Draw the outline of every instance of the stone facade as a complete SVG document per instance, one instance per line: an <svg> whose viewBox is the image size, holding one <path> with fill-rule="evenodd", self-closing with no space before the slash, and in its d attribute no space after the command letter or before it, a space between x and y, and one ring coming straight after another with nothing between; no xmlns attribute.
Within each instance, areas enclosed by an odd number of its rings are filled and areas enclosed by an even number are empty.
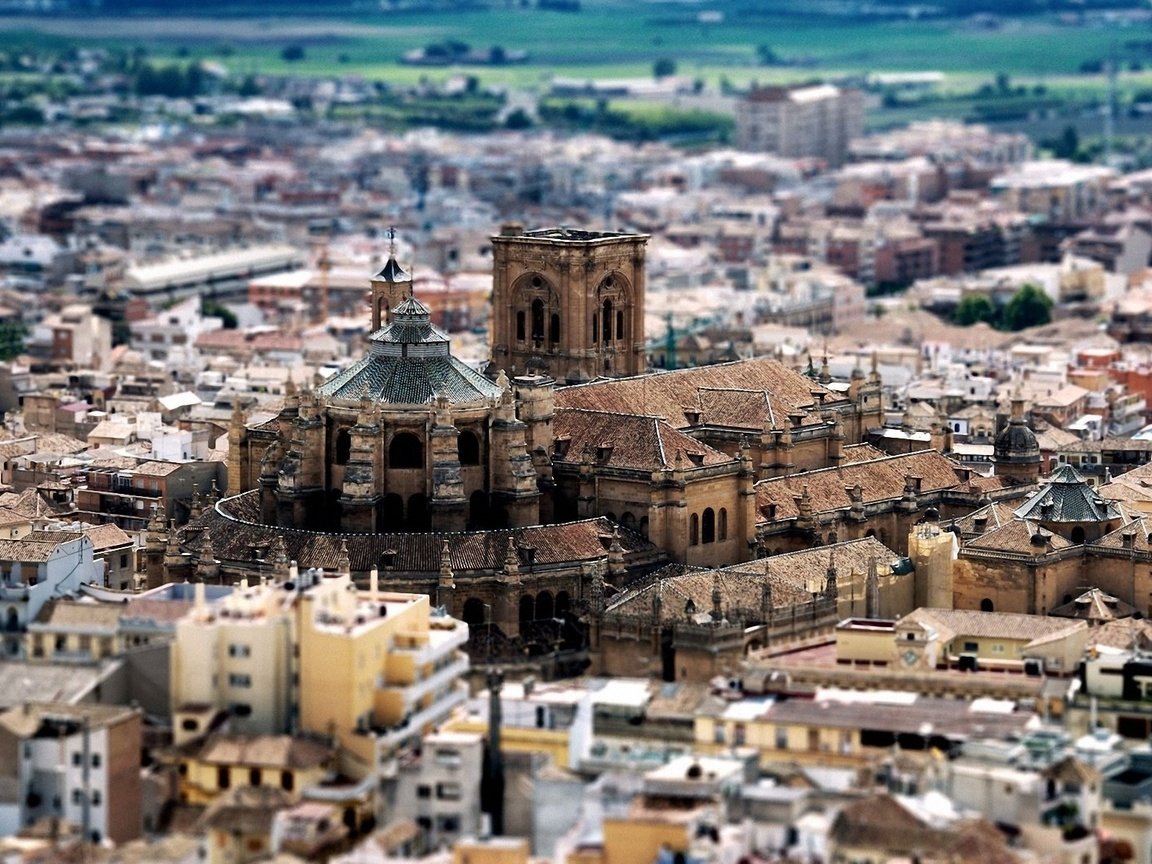
<svg viewBox="0 0 1152 864"><path fill-rule="evenodd" d="M500 235L492 238L494 259L492 341L492 369L503 369L514 375L544 373L560 381L575 383L603 376L638 375L646 370L644 322L646 235L572 230L560 228L526 231L515 225L506 225Z"/></svg>

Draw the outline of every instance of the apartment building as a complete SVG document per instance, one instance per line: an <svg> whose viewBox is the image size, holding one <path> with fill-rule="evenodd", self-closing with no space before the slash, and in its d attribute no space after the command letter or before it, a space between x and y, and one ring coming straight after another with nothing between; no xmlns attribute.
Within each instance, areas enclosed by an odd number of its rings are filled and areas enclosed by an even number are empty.
<svg viewBox="0 0 1152 864"><path fill-rule="evenodd" d="M737 105L736 140L738 149L770 152L788 158L817 157L836 167L844 162L850 140L863 134L864 116L864 98L859 91L842 89L831 85L819 85L793 88L771 87L754 89Z"/></svg>
<svg viewBox="0 0 1152 864"><path fill-rule="evenodd" d="M85 838L96 844L106 840L121 844L141 835L141 798L140 765L142 717L140 710L123 706L57 703L27 703L0 714L0 836L11 835L43 819L61 819L81 827Z"/></svg>

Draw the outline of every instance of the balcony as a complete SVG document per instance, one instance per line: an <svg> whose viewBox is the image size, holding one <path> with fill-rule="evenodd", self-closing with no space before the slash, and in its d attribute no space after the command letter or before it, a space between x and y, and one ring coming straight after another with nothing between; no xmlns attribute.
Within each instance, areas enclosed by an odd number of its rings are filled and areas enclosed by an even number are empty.
<svg viewBox="0 0 1152 864"><path fill-rule="evenodd" d="M439 700L429 707L409 716L402 724L389 728L374 728L360 732L373 737L379 753L385 754L397 747L407 739L421 735L425 726L441 722L450 712L467 701L468 695L466 684L461 683Z"/></svg>
<svg viewBox="0 0 1152 864"><path fill-rule="evenodd" d="M401 688L405 710L415 705L428 694L446 686L452 681L465 675L468 671L470 665L468 656L462 654L444 667L423 679Z"/></svg>

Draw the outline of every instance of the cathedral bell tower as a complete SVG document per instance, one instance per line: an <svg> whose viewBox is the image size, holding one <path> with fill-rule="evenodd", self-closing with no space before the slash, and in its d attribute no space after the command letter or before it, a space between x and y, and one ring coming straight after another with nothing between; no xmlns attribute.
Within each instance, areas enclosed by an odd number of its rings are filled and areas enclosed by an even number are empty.
<svg viewBox="0 0 1152 864"><path fill-rule="evenodd" d="M598 378L638 375L646 370L644 329L645 255L649 235L552 228L525 232L519 225L505 225L500 235L492 238L494 262L491 370L505 369L512 376L546 374L559 381L574 383Z"/></svg>
<svg viewBox="0 0 1152 864"><path fill-rule="evenodd" d="M395 234L394 229L390 229L389 234L390 243L389 258L381 270L371 278L372 333L391 322L391 311L406 299L413 296L413 280L411 275L400 266L396 259Z"/></svg>

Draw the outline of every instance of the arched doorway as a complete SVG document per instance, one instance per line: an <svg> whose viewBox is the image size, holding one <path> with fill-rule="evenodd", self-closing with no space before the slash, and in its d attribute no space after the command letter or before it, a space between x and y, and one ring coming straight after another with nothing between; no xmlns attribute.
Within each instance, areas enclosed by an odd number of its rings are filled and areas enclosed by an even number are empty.
<svg viewBox="0 0 1152 864"><path fill-rule="evenodd" d="M468 521L470 530L478 530L488 527L489 519L487 494L482 490L476 490L469 498L469 514Z"/></svg>
<svg viewBox="0 0 1152 864"><path fill-rule="evenodd" d="M334 460L336 465L346 465L349 460L351 452L351 437L348 428L341 428L336 435Z"/></svg>
<svg viewBox="0 0 1152 864"><path fill-rule="evenodd" d="M419 493L409 497L407 507L408 517L407 522L408 530L415 532L425 532L431 530L431 514L427 497L423 494Z"/></svg>
<svg viewBox="0 0 1152 864"><path fill-rule="evenodd" d="M404 531L404 506L403 499L394 492L385 496L381 503L379 513L379 531L386 533L396 533Z"/></svg>
<svg viewBox="0 0 1152 864"><path fill-rule="evenodd" d="M473 597L467 599L463 607L462 614L462 620L471 627L483 626L486 622L486 607L481 599Z"/></svg>
<svg viewBox="0 0 1152 864"><path fill-rule="evenodd" d="M535 609L535 604L533 596L529 594L521 595L519 603L519 614L518 619L522 629L528 625L533 621Z"/></svg>
<svg viewBox="0 0 1152 864"><path fill-rule="evenodd" d="M537 595L535 606L535 618L538 620L548 620L554 618L554 609L553 594L546 590Z"/></svg>
<svg viewBox="0 0 1152 864"><path fill-rule="evenodd" d="M556 617L561 618L566 616L570 611L571 602L570 601L570 595L565 591L559 591L556 596L554 613Z"/></svg>
<svg viewBox="0 0 1152 864"><path fill-rule="evenodd" d="M469 431L461 431L458 438L458 457L461 465L474 466L480 464L480 445L479 440L473 432Z"/></svg>
<svg viewBox="0 0 1152 864"><path fill-rule="evenodd" d="M994 612L994 605L993 601L989 598L983 598L980 602L980 611L985 612Z"/></svg>

